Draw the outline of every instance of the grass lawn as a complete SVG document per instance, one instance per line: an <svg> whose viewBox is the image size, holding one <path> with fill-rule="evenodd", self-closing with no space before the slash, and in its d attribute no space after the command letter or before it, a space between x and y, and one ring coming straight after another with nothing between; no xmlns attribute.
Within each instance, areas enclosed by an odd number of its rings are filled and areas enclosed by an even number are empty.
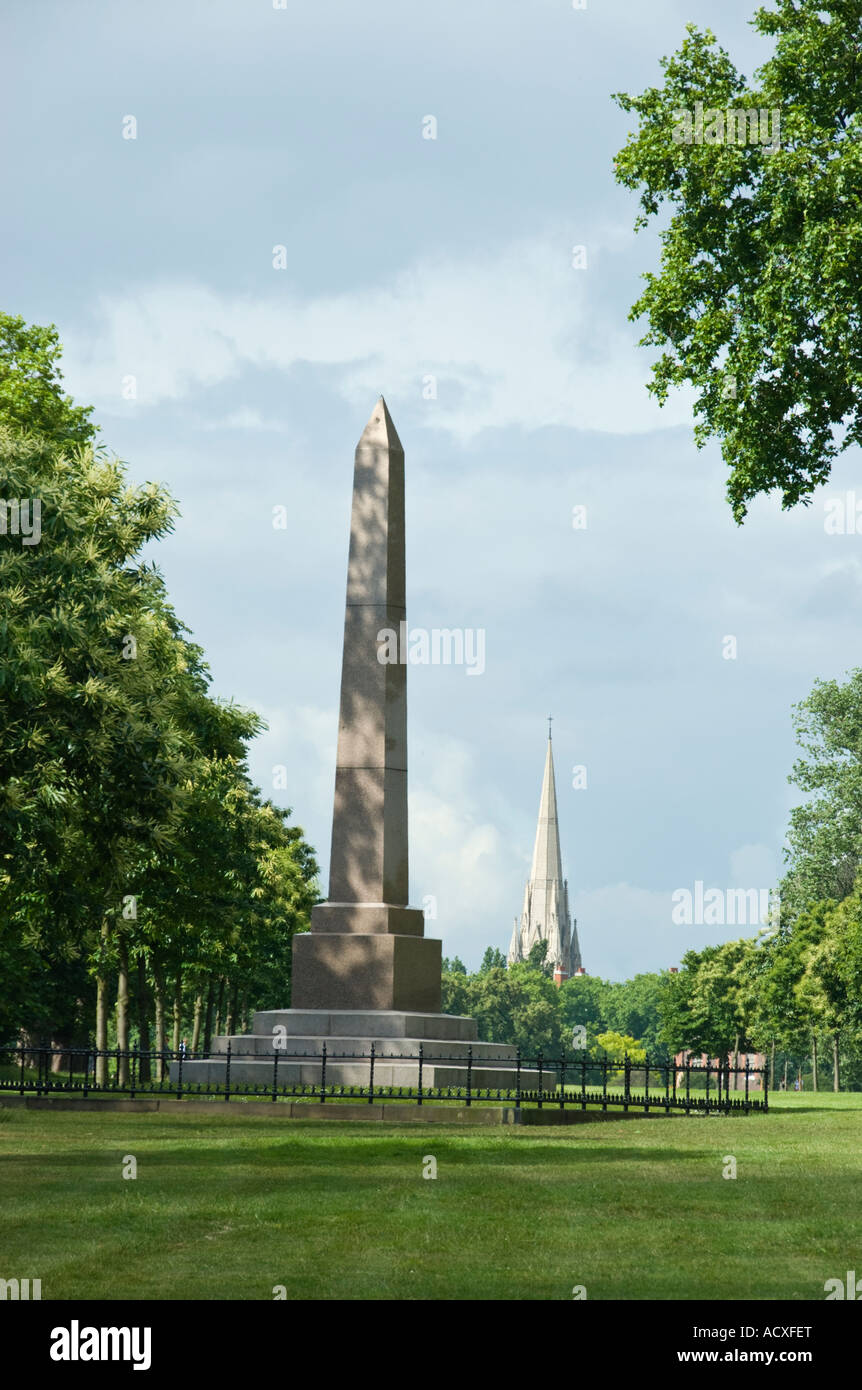
<svg viewBox="0 0 862 1390"><path fill-rule="evenodd" d="M274 1285L285 1285L288 1298L571 1299L574 1285L585 1285L589 1299L824 1299L823 1281L862 1267L862 1094L776 1095L770 1114L642 1119L547 1129L279 1121L233 1112L203 1115L54 1113L0 1110L0 1277L41 1278L43 1299L272 1299ZM137 1180L121 1177L125 1155L137 1158ZM721 1177L726 1154L737 1158L737 1180ZM423 1179L423 1157L437 1158L437 1180Z"/></svg>

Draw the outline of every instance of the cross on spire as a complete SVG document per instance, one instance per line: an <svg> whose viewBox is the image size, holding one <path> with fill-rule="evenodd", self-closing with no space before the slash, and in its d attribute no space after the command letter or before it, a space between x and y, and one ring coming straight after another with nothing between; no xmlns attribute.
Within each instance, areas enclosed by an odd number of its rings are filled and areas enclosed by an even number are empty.
<svg viewBox="0 0 862 1390"><path fill-rule="evenodd" d="M551 725L552 725L553 716L548 716L549 732L549 741L551 741L552 735Z"/></svg>

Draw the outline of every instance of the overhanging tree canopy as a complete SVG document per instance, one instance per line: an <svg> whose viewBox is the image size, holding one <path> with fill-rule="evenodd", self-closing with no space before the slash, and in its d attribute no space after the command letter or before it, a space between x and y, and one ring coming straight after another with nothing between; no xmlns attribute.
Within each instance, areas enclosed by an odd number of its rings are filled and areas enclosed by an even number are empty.
<svg viewBox="0 0 862 1390"><path fill-rule="evenodd" d="M665 84L636 96L617 94L618 104L641 119L615 163L617 181L641 192L640 228L667 206L672 215L662 234L661 271L644 275L646 287L629 317L647 316L649 328L641 343L663 347L649 389L663 404L671 388L689 382L697 392L695 439L699 447L717 436L730 471L727 494L735 519L741 523L753 498L777 489L786 508L809 499L841 452L862 439L862 0L776 0L775 7L758 9L752 22L759 34L775 36L775 52L748 83L710 33L690 25L680 51L662 62ZM746 120L741 144L738 123L725 120L727 111L758 112L756 139ZM699 102L705 119L699 129L694 119Z"/></svg>

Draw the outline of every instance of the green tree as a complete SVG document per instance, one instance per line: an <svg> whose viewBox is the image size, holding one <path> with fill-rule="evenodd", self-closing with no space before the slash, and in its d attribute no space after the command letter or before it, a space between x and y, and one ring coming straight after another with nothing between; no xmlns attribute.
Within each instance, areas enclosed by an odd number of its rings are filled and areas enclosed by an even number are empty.
<svg viewBox="0 0 862 1390"><path fill-rule="evenodd" d="M24 318L0 313L0 424L39 435L54 444L69 445L90 443L96 435L96 428L89 419L93 407L76 406L69 395L64 393L59 362L61 347L55 326L26 325Z"/></svg>
<svg viewBox="0 0 862 1390"><path fill-rule="evenodd" d="M606 1056L614 1060L623 1060L627 1055L631 1062L641 1064L645 1062L647 1054L645 1046L631 1035L610 1030L598 1034L595 1046L592 1050L593 1056L599 1058Z"/></svg>
<svg viewBox="0 0 862 1390"><path fill-rule="evenodd" d="M108 1046L111 978L116 979L116 1041L121 1050L129 1047L135 1001L139 1045L148 1046L150 1004L155 1006L157 1043L163 1047L170 1022L175 1046L191 1005L194 1038L201 1032L204 986L228 986L228 1023L247 1016L248 992L288 988L292 933L303 928L316 893L316 865L300 831L250 785L245 766L247 741L264 727L258 716L208 694L210 679L202 654L172 610L159 572L140 558L143 545L171 531L177 508L167 491L153 484L130 488L123 463L93 451L89 408L78 407L62 392L57 331L0 315L0 492L5 499L26 499L31 526L6 525L0 535L0 688L5 713L0 738L0 968L7 980L0 1025L55 1035L79 1028L95 991L97 1047Z"/></svg>
<svg viewBox="0 0 862 1390"><path fill-rule="evenodd" d="M572 1046L575 1030L583 1028L586 1034L584 1042L587 1047L595 1039L597 1034L608 1026L608 1000L614 986L596 976L583 975L571 977L562 984L559 991L560 1020L563 1038L568 1049Z"/></svg>
<svg viewBox="0 0 862 1390"><path fill-rule="evenodd" d="M665 1049L661 1039L661 1022L660 1011L661 1001L669 979L669 972L639 974L627 981L611 984L608 988L605 1004L605 1014L608 1027L622 1034L636 1037L642 1041L652 1059L664 1054Z"/></svg>
<svg viewBox="0 0 862 1390"><path fill-rule="evenodd" d="M506 968L506 959L502 952L498 948L489 946L485 952L479 969L481 974L486 971L495 967L502 968Z"/></svg>
<svg viewBox="0 0 862 1390"><path fill-rule="evenodd" d="M738 1051L747 1038L748 1021L745 1009L750 1006L750 996L745 988L744 965L753 946L752 941L740 940L685 953L679 973L669 977L661 996L660 1011L662 1025L660 1037L673 1054L683 1050L706 1051L709 1055L723 1058Z"/></svg>
<svg viewBox="0 0 862 1390"><path fill-rule="evenodd" d="M810 695L793 708L796 736L803 754L795 763L789 780L809 797L791 812L786 851L789 866L781 887L782 908L786 912L799 911L812 902L828 898L839 900L851 892L862 857L862 669L850 672L846 681L816 681Z"/></svg>
<svg viewBox="0 0 862 1390"><path fill-rule="evenodd" d="M728 499L739 523L753 497L778 488L785 508L807 499L828 478L834 457L862 439L862 329L858 309L862 293L862 5L859 0L775 0L771 7L757 9L752 23L759 34L774 38L774 51L749 84L711 34L690 24L679 52L661 62L665 82L637 96L620 93L615 99L640 122L616 160L617 181L641 193L638 229L668 206L659 273L645 274L646 288L631 310L632 320L645 315L649 326L642 343L663 348L649 388L662 404L672 387L689 383L697 392L695 436L698 446L717 436L729 468ZM681 117L701 102L706 112L763 111L768 127L733 124L731 135L707 114L701 141Z"/></svg>

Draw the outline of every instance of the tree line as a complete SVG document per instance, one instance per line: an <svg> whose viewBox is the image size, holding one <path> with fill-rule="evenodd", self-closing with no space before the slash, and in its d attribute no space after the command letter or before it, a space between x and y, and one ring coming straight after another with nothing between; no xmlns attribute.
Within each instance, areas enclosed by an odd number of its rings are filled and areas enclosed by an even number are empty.
<svg viewBox="0 0 862 1390"><path fill-rule="evenodd" d="M293 933L306 928L317 892L315 859L299 828L250 781L247 745L266 726L256 713L214 696L203 652L175 613L158 567L143 556L144 549L171 532L179 509L167 489L155 483L130 484L126 466L101 445L90 408L77 405L63 391L57 331L0 314L0 698L4 714L0 741L0 1042L19 1032L65 1045L177 1047L188 1029L192 1048L206 1047L213 1030L240 1031L250 1009L286 1001Z"/></svg>

